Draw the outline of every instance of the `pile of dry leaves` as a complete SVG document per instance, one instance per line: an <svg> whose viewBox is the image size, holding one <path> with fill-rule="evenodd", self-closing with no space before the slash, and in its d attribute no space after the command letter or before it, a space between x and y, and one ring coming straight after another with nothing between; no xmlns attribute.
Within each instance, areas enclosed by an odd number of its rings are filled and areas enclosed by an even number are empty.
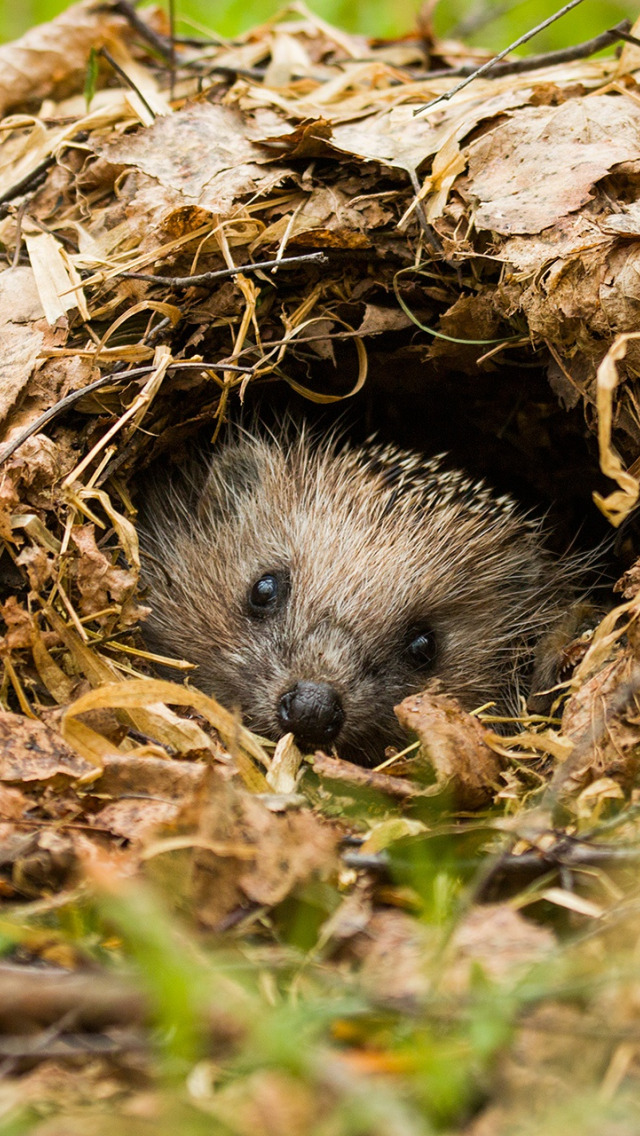
<svg viewBox="0 0 640 1136"><path fill-rule="evenodd" d="M0 888L8 901L57 904L86 878L154 877L208 930L249 932L307 887L340 888L321 936L386 1002L419 1001L425 990L410 900L388 880L384 851L399 840L420 841L438 815L492 854L456 934L446 990L468 989L474 964L511 966L546 957L551 939L504 905L476 907L542 881L532 895L584 919L600 920L622 893L578 894L575 879L633 852L639 729L638 569L629 568L620 587L622 602L579 649L562 718L533 719L501 736L442 695L407 700L400 715L421 746L371 772L320 754L306 765L288 742L273 752L219 705L187 685L189 660L167 660L176 682L159 681L137 628L145 613L135 521L136 476L160 455L178 461L194 435L213 437L245 392L279 385L317 405L352 400L368 422L382 416L396 435L427 404L433 442L451 421L462 456L478 442L465 423L485 431L489 463L550 498L562 484L580 482L579 508L592 496L616 528L633 512L640 489L640 284L640 44L623 25L602 42L623 45L605 57L575 50L525 66L509 60L465 85L463 76L488 58L422 32L393 43L373 43L329 27L299 4L236 42L170 38L164 14L119 0L87 1L0 51L0 339L2 664L0 727ZM42 1029L81 1001L94 1025L104 1017L104 991L75 984L60 1000L55 974L45 995L23 986L18 1014L34 1025L28 995L50 1009L34 1017ZM591 839L600 819L627 804L624 848ZM633 1050L618 1054L617 1044L598 1060L610 1092L633 1066ZM0 971L2 1032L15 1030L14 974ZM140 1021L146 1011L113 986L110 1022ZM53 962L67 961L46 937L28 950ZM497 804L500 822L452 819Z"/></svg>

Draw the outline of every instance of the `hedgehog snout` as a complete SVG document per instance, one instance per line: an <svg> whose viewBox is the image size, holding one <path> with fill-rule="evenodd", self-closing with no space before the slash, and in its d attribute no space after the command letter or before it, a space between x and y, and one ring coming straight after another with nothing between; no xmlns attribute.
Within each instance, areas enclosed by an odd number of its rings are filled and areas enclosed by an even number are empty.
<svg viewBox="0 0 640 1136"><path fill-rule="evenodd" d="M335 741L343 724L345 716L341 700L332 686L324 682L299 681L289 690L281 696L276 713L279 724L284 731L293 733L296 740L301 746L311 748L330 745Z"/></svg>

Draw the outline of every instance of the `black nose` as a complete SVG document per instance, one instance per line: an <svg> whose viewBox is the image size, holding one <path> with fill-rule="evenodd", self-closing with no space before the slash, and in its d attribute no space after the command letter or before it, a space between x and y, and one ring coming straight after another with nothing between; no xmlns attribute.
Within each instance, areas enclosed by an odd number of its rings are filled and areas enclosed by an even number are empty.
<svg viewBox="0 0 640 1136"><path fill-rule="evenodd" d="M330 684L301 681L281 697L277 713L279 723L286 732L292 732L298 742L306 746L320 746L332 743L338 735L345 717L340 699Z"/></svg>

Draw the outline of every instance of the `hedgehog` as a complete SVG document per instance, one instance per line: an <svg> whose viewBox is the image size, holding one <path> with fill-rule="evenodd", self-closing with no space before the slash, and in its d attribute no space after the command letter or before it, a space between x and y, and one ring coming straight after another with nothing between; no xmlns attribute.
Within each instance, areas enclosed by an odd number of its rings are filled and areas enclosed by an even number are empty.
<svg viewBox="0 0 640 1136"><path fill-rule="evenodd" d="M544 524L521 511L514 500L448 465L445 455L429 457L373 441L358 448L335 439L319 441L303 430L284 438L240 431L197 474L156 480L147 490L141 510L140 538L150 612L143 635L152 650L196 663L194 684L238 713L251 730L274 741L291 732L303 751L328 750L363 765L382 760L386 747L407 744L394 714L394 706L435 679L468 710L491 701L502 714L517 711L531 682L542 638L562 622L576 597L579 568L576 557L556 558L544 547Z"/></svg>

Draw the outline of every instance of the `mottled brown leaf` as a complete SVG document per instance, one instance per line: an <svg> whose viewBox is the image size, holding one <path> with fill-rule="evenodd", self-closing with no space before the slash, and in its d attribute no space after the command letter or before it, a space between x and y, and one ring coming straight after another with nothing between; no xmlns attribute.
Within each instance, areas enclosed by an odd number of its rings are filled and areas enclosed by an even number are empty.
<svg viewBox="0 0 640 1136"><path fill-rule="evenodd" d="M236 109L203 101L189 104L173 114L157 118L152 127L97 145L97 152L112 165L133 168L147 176L146 188L150 191L155 184L155 206L160 214L181 198L185 205L195 205L214 213L226 214L239 196L265 190L277 184L286 171L276 166L262 166L269 153L247 137L242 118ZM145 189L145 179L138 178L138 184Z"/></svg>
<svg viewBox="0 0 640 1136"><path fill-rule="evenodd" d="M97 547L95 539L95 525L89 524L72 529L72 539L81 554L74 567L77 586L81 594L80 609L83 615L89 615L107 608L111 601L121 602L135 587L136 579L135 572L115 566L108 557Z"/></svg>
<svg viewBox="0 0 640 1136"><path fill-rule="evenodd" d="M604 95L593 95L588 98L575 98L558 107L526 107L470 146L469 175L471 192L477 203L474 216L476 225L501 234L538 233L568 213L574 212L590 199L593 186L615 166L637 156L640 139L640 123L635 108L625 99L617 99Z"/></svg>
<svg viewBox="0 0 640 1136"><path fill-rule="evenodd" d="M427 690L420 694L411 696L394 709L403 728L418 735L423 750L433 766L439 785L451 793L457 807L472 809L481 807L491 799L499 782L500 761L485 741L485 729L476 718L464 711L456 699Z"/></svg>
<svg viewBox="0 0 640 1136"><path fill-rule="evenodd" d="M7 712L0 712L0 780L14 783L47 782L59 776L74 780L92 772L94 767L71 751L56 732L39 721Z"/></svg>

